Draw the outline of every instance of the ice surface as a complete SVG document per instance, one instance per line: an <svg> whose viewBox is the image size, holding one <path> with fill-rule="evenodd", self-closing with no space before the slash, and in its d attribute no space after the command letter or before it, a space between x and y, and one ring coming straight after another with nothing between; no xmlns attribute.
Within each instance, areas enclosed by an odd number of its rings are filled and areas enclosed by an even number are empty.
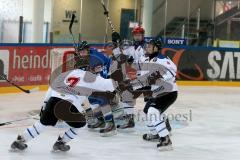
<svg viewBox="0 0 240 160"><path fill-rule="evenodd" d="M85 128L81 130L78 138L74 140L70 143L72 149L67 153L51 153L51 149L53 144L57 138L59 133L63 133L63 129L50 128L40 136L29 143L29 147L25 152L19 153L15 153L9 152L9 146L16 137L18 133L22 132L26 126L33 124L34 120L29 120L23 121L9 125L0 127L0 160L38 160L58 159L75 160L75 159L88 160L176 160L239 160L240 152L240 88L214 87L180 87L180 93L177 101L168 111L169 115L185 114L188 115L188 126L173 130L172 140L174 147L174 151L160 152L156 149L156 143L144 142L141 137L143 122L137 122L136 132L128 133L120 133L113 137L100 137L98 133L90 132ZM43 98L44 92L28 94L12 94L0 95L0 123L5 121L23 118L27 116L27 112L39 109ZM142 110L144 103L139 98L136 108ZM190 116L190 110L192 113Z"/></svg>

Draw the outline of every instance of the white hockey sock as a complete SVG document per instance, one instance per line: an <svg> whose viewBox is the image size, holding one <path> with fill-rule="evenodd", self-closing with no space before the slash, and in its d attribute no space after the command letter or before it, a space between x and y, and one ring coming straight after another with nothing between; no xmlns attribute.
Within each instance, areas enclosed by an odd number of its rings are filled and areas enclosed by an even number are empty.
<svg viewBox="0 0 240 160"><path fill-rule="evenodd" d="M36 122L33 126L29 127L24 131L22 135L26 142L31 140L41 134L45 129L46 128L48 127L40 123L42 122L38 121L38 122Z"/></svg>
<svg viewBox="0 0 240 160"><path fill-rule="evenodd" d="M75 138L78 134L78 132L79 128L71 128L67 131L66 131L62 137L62 141L66 143L70 142L71 140Z"/></svg>
<svg viewBox="0 0 240 160"><path fill-rule="evenodd" d="M155 134L156 135L157 133L160 137L164 137L168 135L169 135L169 131L167 130L166 125L164 120L163 115L160 114L160 111L155 108L151 107L148 110L148 119L150 122L150 124L148 126L151 132ZM155 128L155 132L154 130Z"/></svg>
<svg viewBox="0 0 240 160"><path fill-rule="evenodd" d="M152 135L157 135L158 134L154 126L155 125L148 124L147 126L149 130Z"/></svg>
<svg viewBox="0 0 240 160"><path fill-rule="evenodd" d="M122 103L123 111L124 109L124 114L131 115L129 114L134 114L134 107L133 106L128 104L129 103Z"/></svg>

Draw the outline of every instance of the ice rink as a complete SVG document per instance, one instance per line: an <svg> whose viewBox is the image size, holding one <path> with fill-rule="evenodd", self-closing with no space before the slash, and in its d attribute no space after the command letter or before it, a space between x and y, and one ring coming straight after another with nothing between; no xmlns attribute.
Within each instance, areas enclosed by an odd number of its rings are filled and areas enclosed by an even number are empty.
<svg viewBox="0 0 240 160"><path fill-rule="evenodd" d="M61 153L59 154L51 152L52 147L62 129L50 128L40 136L29 143L29 147L26 151L19 153L13 152L9 152L10 145L16 137L18 133L21 133L27 125L32 125L35 120L31 119L0 127L0 160L33 160L44 159L73 160L77 159L82 160L239 160L240 154L240 88L220 87L180 87L179 97L176 103L168 110L168 114L174 116L185 115L185 122L178 124L176 120L172 121L173 127L172 138L174 149L173 151L159 152L156 148L157 143L142 141L142 134L144 131L144 122L138 121L135 132L127 133L119 133L113 137L100 137L97 132L90 132L85 128L82 129L78 137L70 143L72 149L67 153ZM28 95L23 93L19 94L10 94L0 95L0 123L6 121L18 119L26 117L30 111L39 109L43 98L44 92L39 92ZM139 99L136 108L137 110L141 110L144 105L142 99Z"/></svg>

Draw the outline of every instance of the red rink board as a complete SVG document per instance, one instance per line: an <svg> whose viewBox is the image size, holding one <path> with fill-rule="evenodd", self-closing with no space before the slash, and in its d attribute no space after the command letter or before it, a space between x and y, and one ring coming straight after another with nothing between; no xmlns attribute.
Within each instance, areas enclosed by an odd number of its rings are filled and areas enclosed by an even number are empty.
<svg viewBox="0 0 240 160"><path fill-rule="evenodd" d="M1 69L0 73L2 73L6 74L8 79L14 82L19 85L44 85L48 84L49 78L51 71L50 50L54 47L44 46L0 46L0 59L2 62ZM7 86L9 86L9 84L2 80L0 82L0 87Z"/></svg>
<svg viewBox="0 0 240 160"><path fill-rule="evenodd" d="M11 45L9 46L0 46L0 74L4 73L7 77L10 80L14 82L19 85L25 86L26 85L46 85L48 84L51 71L51 57L50 52L52 49L61 48L73 48L70 46L65 45L67 46L61 45L63 46L33 45L34 46L30 45L23 46L17 45L18 46ZM2 80L0 80L0 87L3 87L10 86L6 81ZM94 47L97 48L101 48L99 47Z"/></svg>

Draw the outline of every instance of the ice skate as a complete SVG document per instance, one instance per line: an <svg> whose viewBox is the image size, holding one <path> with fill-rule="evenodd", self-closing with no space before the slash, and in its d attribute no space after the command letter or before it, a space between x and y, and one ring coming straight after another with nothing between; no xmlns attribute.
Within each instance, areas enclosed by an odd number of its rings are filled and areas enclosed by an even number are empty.
<svg viewBox="0 0 240 160"><path fill-rule="evenodd" d="M87 128L88 126L89 131L95 131L105 127L105 122L103 118L98 118L96 119L94 120L96 121L93 121L89 123L88 122Z"/></svg>
<svg viewBox="0 0 240 160"><path fill-rule="evenodd" d="M57 152L60 151L65 152L70 150L70 146L68 145L66 145L66 143L62 141L62 138L60 136L53 146L53 152Z"/></svg>
<svg viewBox="0 0 240 160"><path fill-rule="evenodd" d="M135 124L134 119L134 115L126 115L124 118L124 122L126 123L118 125L117 127L119 130L120 131L129 132L134 131Z"/></svg>
<svg viewBox="0 0 240 160"><path fill-rule="evenodd" d="M26 143L25 145L25 141L23 137L19 135L17 138L18 139L11 144L11 148L13 151L17 150L15 151L20 150L21 151L26 149L28 147Z"/></svg>
<svg viewBox="0 0 240 160"><path fill-rule="evenodd" d="M112 136L117 134L116 127L114 123L115 122L107 122L105 126L105 128L101 129L100 130L100 135L103 137L107 137Z"/></svg>
<svg viewBox="0 0 240 160"><path fill-rule="evenodd" d="M153 142L158 142L160 137L159 137L158 133L157 135L154 135L150 133L146 134L143 135L143 140Z"/></svg>
<svg viewBox="0 0 240 160"><path fill-rule="evenodd" d="M161 151L166 151L173 150L172 143L169 136L165 136L167 137L161 137L159 140L160 143L158 144L157 145L158 150Z"/></svg>

